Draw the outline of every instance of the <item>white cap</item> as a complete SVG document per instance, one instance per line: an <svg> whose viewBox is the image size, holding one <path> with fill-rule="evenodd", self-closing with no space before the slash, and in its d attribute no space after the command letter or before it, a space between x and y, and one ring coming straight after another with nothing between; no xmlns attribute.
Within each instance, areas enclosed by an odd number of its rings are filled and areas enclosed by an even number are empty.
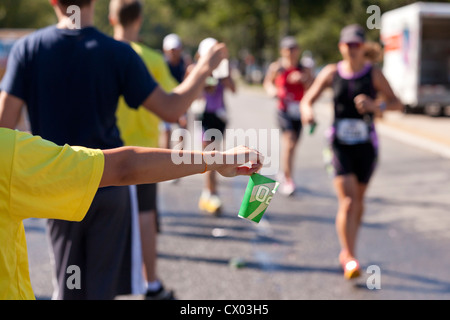
<svg viewBox="0 0 450 320"><path fill-rule="evenodd" d="M198 52L200 56L202 56L206 55L213 46L219 42L215 39L210 37L201 41L198 48Z"/></svg>
<svg viewBox="0 0 450 320"><path fill-rule="evenodd" d="M163 41L163 50L167 50L178 49L182 47L182 43L181 40L177 34L176 34L173 33L166 36Z"/></svg>

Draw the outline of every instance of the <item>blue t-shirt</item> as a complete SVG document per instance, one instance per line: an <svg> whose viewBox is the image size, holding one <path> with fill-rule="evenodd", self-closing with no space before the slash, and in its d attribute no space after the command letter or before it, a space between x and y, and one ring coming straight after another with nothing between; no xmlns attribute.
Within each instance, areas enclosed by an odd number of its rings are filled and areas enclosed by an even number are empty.
<svg viewBox="0 0 450 320"><path fill-rule="evenodd" d="M1 84L1 89L12 95L24 100L27 105L33 134L39 135L59 145L67 144L104 149L119 147L123 145L116 123L115 115L119 97L123 95L128 105L133 108L138 108L157 86L141 59L129 45L115 40L103 34L93 27L89 27L78 30L57 29L55 25L39 30L17 42L10 53L6 73Z"/></svg>
<svg viewBox="0 0 450 320"><path fill-rule="evenodd" d="M166 60L166 62L169 67L170 71L172 75L178 82L178 83L182 83L184 79L186 71L186 68L185 63L183 59L181 59L178 64L174 66L175 65L170 64L168 60Z"/></svg>

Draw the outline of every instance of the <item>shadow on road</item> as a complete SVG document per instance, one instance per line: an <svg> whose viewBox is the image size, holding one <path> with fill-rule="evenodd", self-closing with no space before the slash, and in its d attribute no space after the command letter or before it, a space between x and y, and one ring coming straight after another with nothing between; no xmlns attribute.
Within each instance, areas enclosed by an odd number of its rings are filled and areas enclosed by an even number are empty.
<svg viewBox="0 0 450 320"><path fill-rule="evenodd" d="M342 272L338 266L334 267L314 266L305 266L284 264L280 264L271 262L269 265L253 261L248 261L246 260L243 268L247 269L251 269L264 271L277 272L291 272L295 273L299 272L319 272L337 274L341 274ZM163 259L179 261L200 262L216 264L223 265L229 265L230 261L229 259L217 258L197 257L177 255L168 254L160 253L157 258Z"/></svg>
<svg viewBox="0 0 450 320"><path fill-rule="evenodd" d="M450 282L439 279L421 275L402 272L390 270L383 270L383 275L395 278L412 282L412 285L401 283L403 284L392 284L388 282L382 285L382 289L388 290L399 291L427 293L443 293L450 294Z"/></svg>

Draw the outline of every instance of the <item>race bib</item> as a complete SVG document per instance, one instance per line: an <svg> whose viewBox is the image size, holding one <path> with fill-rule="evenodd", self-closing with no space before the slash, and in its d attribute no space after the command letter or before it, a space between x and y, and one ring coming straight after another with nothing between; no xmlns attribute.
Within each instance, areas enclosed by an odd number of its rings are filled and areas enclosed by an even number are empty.
<svg viewBox="0 0 450 320"><path fill-rule="evenodd" d="M287 113L288 115L291 119L300 120L300 109L299 102L297 101L292 101L294 102L289 102L287 106Z"/></svg>
<svg viewBox="0 0 450 320"><path fill-rule="evenodd" d="M360 144L365 143L369 141L369 128L366 122L362 120L358 119L342 119L337 121L336 130L336 134L338 139L341 143L349 145Z"/></svg>

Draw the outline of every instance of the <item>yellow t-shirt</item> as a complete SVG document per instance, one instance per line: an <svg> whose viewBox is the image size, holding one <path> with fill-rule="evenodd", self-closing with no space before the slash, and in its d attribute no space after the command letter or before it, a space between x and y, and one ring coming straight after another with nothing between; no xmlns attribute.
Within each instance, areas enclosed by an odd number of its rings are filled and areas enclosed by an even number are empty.
<svg viewBox="0 0 450 320"><path fill-rule="evenodd" d="M118 127L125 145L133 146L152 147L158 147L159 133L159 127L160 119L153 113L141 106L137 109L129 108L121 96L116 114ZM177 81L173 78L167 65L162 55L158 52L138 43L129 43L143 60L149 71L161 87L165 92L170 92L178 85Z"/></svg>
<svg viewBox="0 0 450 320"><path fill-rule="evenodd" d="M60 146L36 136L0 127L0 299L35 299L30 280L25 234L22 220L29 218L44 218L74 221L81 221L87 212L96 193L104 170L104 157L101 150L93 150L80 147Z"/></svg>

